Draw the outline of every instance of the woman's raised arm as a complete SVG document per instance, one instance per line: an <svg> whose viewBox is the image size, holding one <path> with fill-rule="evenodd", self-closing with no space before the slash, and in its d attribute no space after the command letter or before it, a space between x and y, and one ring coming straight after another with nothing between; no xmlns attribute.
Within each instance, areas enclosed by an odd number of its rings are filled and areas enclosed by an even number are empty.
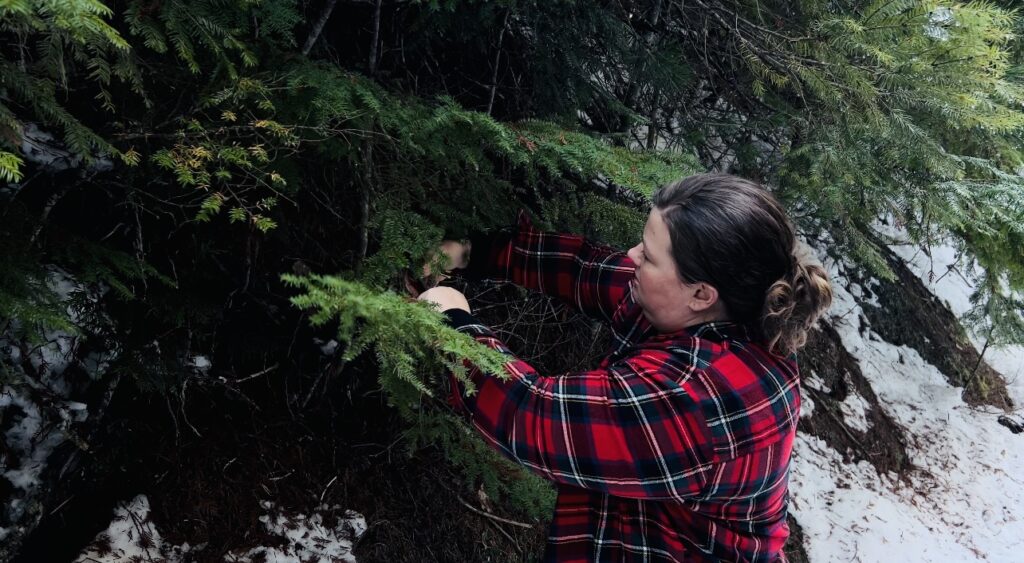
<svg viewBox="0 0 1024 563"><path fill-rule="evenodd" d="M574 306L587 315L610 322L617 307L629 290L629 282L634 273L635 265L624 253L593 242L581 236L546 232L536 229L524 212L520 212L516 232L502 233L474 239L466 271L470 276L512 283L557 297Z"/></svg>

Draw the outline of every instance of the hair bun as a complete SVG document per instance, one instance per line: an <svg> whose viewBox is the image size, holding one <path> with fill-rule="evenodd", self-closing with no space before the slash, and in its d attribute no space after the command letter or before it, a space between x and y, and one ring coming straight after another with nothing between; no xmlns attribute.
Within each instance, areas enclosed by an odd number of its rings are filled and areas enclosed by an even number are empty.
<svg viewBox="0 0 1024 563"><path fill-rule="evenodd" d="M762 321L762 330L772 351L784 355L792 354L805 344L808 332L817 320L830 306L832 299L832 291L827 273L817 261L810 259L804 248L794 248L792 269L786 275L775 282L766 291Z"/></svg>

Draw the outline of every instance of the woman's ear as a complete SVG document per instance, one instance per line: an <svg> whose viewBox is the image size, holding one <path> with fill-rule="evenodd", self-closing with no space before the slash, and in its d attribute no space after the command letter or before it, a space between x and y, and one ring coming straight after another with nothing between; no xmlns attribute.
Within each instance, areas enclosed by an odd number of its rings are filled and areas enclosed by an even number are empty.
<svg viewBox="0 0 1024 563"><path fill-rule="evenodd" d="M693 289L693 292L690 297L690 308L695 311L703 311L713 308L718 301L719 295L717 289L708 283L702 282L698 282Z"/></svg>

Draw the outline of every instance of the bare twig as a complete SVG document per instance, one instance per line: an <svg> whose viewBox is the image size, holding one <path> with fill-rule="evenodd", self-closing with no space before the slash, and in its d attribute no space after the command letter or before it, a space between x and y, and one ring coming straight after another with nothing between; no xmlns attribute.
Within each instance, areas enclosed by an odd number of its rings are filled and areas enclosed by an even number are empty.
<svg viewBox="0 0 1024 563"><path fill-rule="evenodd" d="M56 205L70 190L73 184L69 182L64 184L61 188L54 192L47 200L38 222L30 238L30 244L34 244L46 224L49 214Z"/></svg>
<svg viewBox="0 0 1024 563"><path fill-rule="evenodd" d="M487 114L490 115L492 111L497 89L497 85L499 68L499 63L502 50L504 36L508 28L509 17L511 10L506 11L501 30L499 34L498 42L494 62L491 83L489 100L487 108Z"/></svg>
<svg viewBox="0 0 1024 563"><path fill-rule="evenodd" d="M456 496L456 498L459 502L472 511L480 515L502 523L508 524L527 529L531 529L534 527L529 524L507 519L485 512L473 506L464 500L460 496Z"/></svg>
<svg viewBox="0 0 1024 563"><path fill-rule="evenodd" d="M236 379L235 383L239 383L253 379L259 377L268 373L278 368L279 364L275 363L275 364L253 374L237 380Z"/></svg>
<svg viewBox="0 0 1024 563"><path fill-rule="evenodd" d="M338 478L338 475L335 475L328 483L321 494L319 499L321 503L322 503L326 494L328 490Z"/></svg>
<svg viewBox="0 0 1024 563"><path fill-rule="evenodd" d="M308 54L319 37L338 0L328 0L318 20L315 22L310 34L305 43L302 50L303 56Z"/></svg>
<svg viewBox="0 0 1024 563"><path fill-rule="evenodd" d="M361 210L359 228L359 243L358 252L356 258L356 264L357 268L361 264L367 253L369 233L370 195L373 179L373 144L367 143L362 147L364 171L364 180L360 196L360 204Z"/></svg>
<svg viewBox="0 0 1024 563"><path fill-rule="evenodd" d="M522 554L523 550L522 548L512 535L500 527L498 523L493 520L488 520L489 523L499 532L507 538L520 554Z"/></svg>
<svg viewBox="0 0 1024 563"><path fill-rule="evenodd" d="M373 31L372 42L370 47L368 71L369 76L373 77L375 75L377 66L378 50L381 12L383 0L376 0L373 19Z"/></svg>
<svg viewBox="0 0 1024 563"><path fill-rule="evenodd" d="M965 382L963 392L962 390L962 395L967 395L970 386L976 378L984 358L984 356L991 343L992 335L995 326L989 328L989 331L982 349L979 354L978 360L971 373Z"/></svg>

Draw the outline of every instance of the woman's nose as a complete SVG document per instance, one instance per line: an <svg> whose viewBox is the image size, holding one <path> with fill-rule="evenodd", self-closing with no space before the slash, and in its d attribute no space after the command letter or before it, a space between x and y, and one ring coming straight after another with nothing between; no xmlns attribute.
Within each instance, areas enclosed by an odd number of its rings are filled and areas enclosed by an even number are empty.
<svg viewBox="0 0 1024 563"><path fill-rule="evenodd" d="M631 248L627 251L627 255L635 264L639 264L639 244L638 244Z"/></svg>

